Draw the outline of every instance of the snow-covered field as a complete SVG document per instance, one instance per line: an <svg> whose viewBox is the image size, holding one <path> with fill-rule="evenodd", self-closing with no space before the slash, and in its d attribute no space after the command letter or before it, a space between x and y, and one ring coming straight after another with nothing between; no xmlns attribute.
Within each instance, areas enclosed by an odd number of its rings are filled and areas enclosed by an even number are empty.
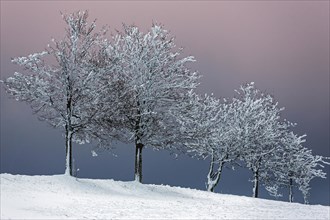
<svg viewBox="0 0 330 220"><path fill-rule="evenodd" d="M111 180L77 179L63 175L45 176L29 176L5 174L1 174L1 219L330 219L330 206L307 205L251 198L247 197L212 193L193 189L156 185L145 185L134 182L123 182Z"/></svg>

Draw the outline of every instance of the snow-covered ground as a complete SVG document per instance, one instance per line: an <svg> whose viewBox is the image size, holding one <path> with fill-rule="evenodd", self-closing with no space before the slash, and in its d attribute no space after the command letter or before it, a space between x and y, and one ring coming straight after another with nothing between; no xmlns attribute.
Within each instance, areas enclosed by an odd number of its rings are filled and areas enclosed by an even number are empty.
<svg viewBox="0 0 330 220"><path fill-rule="evenodd" d="M1 174L1 219L330 219L330 206L312 205L307 205L252 198L241 196L218 194L193 189L156 185L145 185L134 182L124 182L111 180L77 179L63 175L45 176L32 176Z"/></svg>

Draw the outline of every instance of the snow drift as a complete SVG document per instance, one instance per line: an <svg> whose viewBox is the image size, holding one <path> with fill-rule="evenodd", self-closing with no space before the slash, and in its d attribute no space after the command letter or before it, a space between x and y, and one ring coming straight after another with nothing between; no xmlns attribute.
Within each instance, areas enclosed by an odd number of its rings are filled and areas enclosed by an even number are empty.
<svg viewBox="0 0 330 220"><path fill-rule="evenodd" d="M218 194L192 189L159 185L142 184L135 182L124 182L111 180L89 179L78 179L64 175L44 176L31 176L4 174L0 174L1 178L1 219L87 219L193 219L307 219L330 219L330 206L312 205L307 205L252 198L241 196Z"/></svg>

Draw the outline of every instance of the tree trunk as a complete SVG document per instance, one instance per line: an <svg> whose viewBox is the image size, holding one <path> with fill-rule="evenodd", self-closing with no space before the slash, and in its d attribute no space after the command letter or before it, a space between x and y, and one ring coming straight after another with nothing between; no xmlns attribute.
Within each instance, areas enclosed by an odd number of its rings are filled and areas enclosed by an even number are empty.
<svg viewBox="0 0 330 220"><path fill-rule="evenodd" d="M289 201L290 203L293 202L293 194L292 187L293 183L292 182L292 178L290 178L289 183Z"/></svg>
<svg viewBox="0 0 330 220"><path fill-rule="evenodd" d="M72 137L73 133L71 125L72 111L72 104L71 87L71 83L69 75L67 77L67 88L66 93L67 91L66 115L65 135L66 143L66 167L65 174L68 175L73 176L72 161Z"/></svg>
<svg viewBox="0 0 330 220"><path fill-rule="evenodd" d="M65 136L66 142L66 164L65 175L68 175L73 176L72 163L72 131L66 127L66 132Z"/></svg>
<svg viewBox="0 0 330 220"><path fill-rule="evenodd" d="M142 183L142 154L143 144L139 143L136 143L136 147L135 160L135 181Z"/></svg>
<svg viewBox="0 0 330 220"><path fill-rule="evenodd" d="M141 121L140 104L138 100L137 103L137 110L136 115L137 113L137 118L135 122L135 143L136 147L135 160L135 181L142 183L142 150L144 145L141 142Z"/></svg>
<svg viewBox="0 0 330 220"><path fill-rule="evenodd" d="M222 160L219 164L219 166L216 172L213 171L214 167L214 161L215 163L214 155L212 154L210 166L209 171L207 177L207 191L212 192L214 192L214 188L216 187L219 182L222 171L222 168L224 163Z"/></svg>
<svg viewBox="0 0 330 220"><path fill-rule="evenodd" d="M213 183L212 185L212 180L211 176L213 175L214 159L214 155L212 153L211 159L209 171L207 177L207 191L212 192L214 191L214 187L215 187Z"/></svg>
<svg viewBox="0 0 330 220"><path fill-rule="evenodd" d="M306 194L303 195L304 200L304 204L309 204L308 197L308 195Z"/></svg>
<svg viewBox="0 0 330 220"><path fill-rule="evenodd" d="M254 181L253 192L253 196L254 198L258 198L259 181L259 175L258 175L259 173L257 169L255 172L254 170Z"/></svg>

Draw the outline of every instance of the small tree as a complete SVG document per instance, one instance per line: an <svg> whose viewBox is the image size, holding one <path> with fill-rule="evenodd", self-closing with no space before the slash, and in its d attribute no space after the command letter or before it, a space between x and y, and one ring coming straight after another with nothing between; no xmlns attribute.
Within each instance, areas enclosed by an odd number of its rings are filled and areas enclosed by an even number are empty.
<svg viewBox="0 0 330 220"><path fill-rule="evenodd" d="M240 87L241 90L237 91L239 98L234 98L234 102L237 102L238 112L239 110L238 125L237 129L238 133L237 137L243 149L240 158L245 162L247 167L253 172L253 197L258 197L259 183L260 179L266 178L267 163L277 149L283 134L292 124L285 121L280 121L280 113L285 108L278 108L278 103L274 101L273 97L263 93L259 90L255 88L254 83L250 83Z"/></svg>
<svg viewBox="0 0 330 220"><path fill-rule="evenodd" d="M308 203L308 198L310 187L309 185L311 180L316 177L326 178L326 173L317 168L324 168L324 165L329 165L330 164L327 160L330 158L317 155L313 155L311 150L308 149L302 145L306 141L305 139L306 135L298 136L292 132L287 132L287 134L283 136L282 141L282 145L281 150L278 151L275 157L271 160L269 168L269 172L272 177L268 185L276 189L285 188L289 188L289 202L293 202L293 187L297 187L302 193L304 198L305 203Z"/></svg>
<svg viewBox="0 0 330 220"><path fill-rule="evenodd" d="M49 46L47 51L13 59L12 62L21 66L28 72L23 74L17 72L3 82L7 92L18 101L23 101L29 104L39 119L47 122L55 128L60 128L64 130L66 147L66 165L65 174L69 175L73 175L72 162L72 141L82 143L98 137L93 128L93 122L100 111L99 95L102 88L98 87L100 71L99 70L98 54L102 51L101 45L104 40L105 31L95 32L95 21L88 25L87 21L88 15L87 11L78 11L78 12L62 16L67 25L66 34L65 39L58 41L53 40L54 46Z"/></svg>
<svg viewBox="0 0 330 220"><path fill-rule="evenodd" d="M289 202L293 202L293 187L295 186L297 177L300 176L301 169L301 165L304 161L304 157L301 157L301 152L303 149L302 143L306 142L305 137L307 135L298 136L293 133L288 131L283 135L280 146L277 150L273 155L268 164L268 180L265 184L267 189L271 195L276 196L279 189L287 187L289 190ZM269 190L273 188L273 191Z"/></svg>
<svg viewBox="0 0 330 220"><path fill-rule="evenodd" d="M211 149L211 158L209 170L207 177L207 190L213 192L220 180L223 168L227 164L231 165L232 169L234 169L234 165L237 165L236 161L239 157L241 153L241 146L237 138L237 131L235 128L237 121L237 113L235 103L228 103L226 100L217 108L218 112L218 120L216 121L211 118L210 123L215 123L215 128L212 135L213 143L210 147ZM217 166L217 168L214 167Z"/></svg>
<svg viewBox="0 0 330 220"><path fill-rule="evenodd" d="M121 100L122 106L120 115L123 127L122 129L123 133L127 132L131 136L130 141L134 141L136 150L135 157L135 180L142 183L142 150L146 145L158 149L163 149L171 143L173 131L172 119L169 113L169 109L173 107L177 103L182 101L186 92L197 87L197 81L199 77L196 72L192 72L186 65L195 59L191 56L180 58L182 49L175 49L174 38L161 26L154 24L146 34L142 33L137 26L128 26L124 25L124 29L123 33L117 33L113 38L113 42L109 48L109 53L118 54L120 78L124 86L124 91ZM103 120L107 123L109 116L105 115ZM114 103L108 103L109 106Z"/></svg>
<svg viewBox="0 0 330 220"><path fill-rule="evenodd" d="M305 204L309 204L308 199L310 187L310 181L316 177L324 178L325 180L326 176L326 173L321 169L319 168L324 168L324 165L330 165L330 163L325 160L329 160L329 157L325 157L318 155L313 155L311 150L304 148L305 149L301 152L305 159L304 163L302 165L302 169L301 174L297 180L296 180L299 185L299 190L302 192L304 199Z"/></svg>
<svg viewBox="0 0 330 220"><path fill-rule="evenodd" d="M207 190L213 192L220 179L223 167L226 163L234 161L237 157L237 149L238 145L235 142L233 126L235 122L235 109L233 104L225 101L222 103L217 99L208 95L202 97L191 91L187 94L186 102L182 102L178 112L172 112L180 126L179 144L180 142L183 148L190 156L205 159L209 157L211 160L206 184Z"/></svg>

